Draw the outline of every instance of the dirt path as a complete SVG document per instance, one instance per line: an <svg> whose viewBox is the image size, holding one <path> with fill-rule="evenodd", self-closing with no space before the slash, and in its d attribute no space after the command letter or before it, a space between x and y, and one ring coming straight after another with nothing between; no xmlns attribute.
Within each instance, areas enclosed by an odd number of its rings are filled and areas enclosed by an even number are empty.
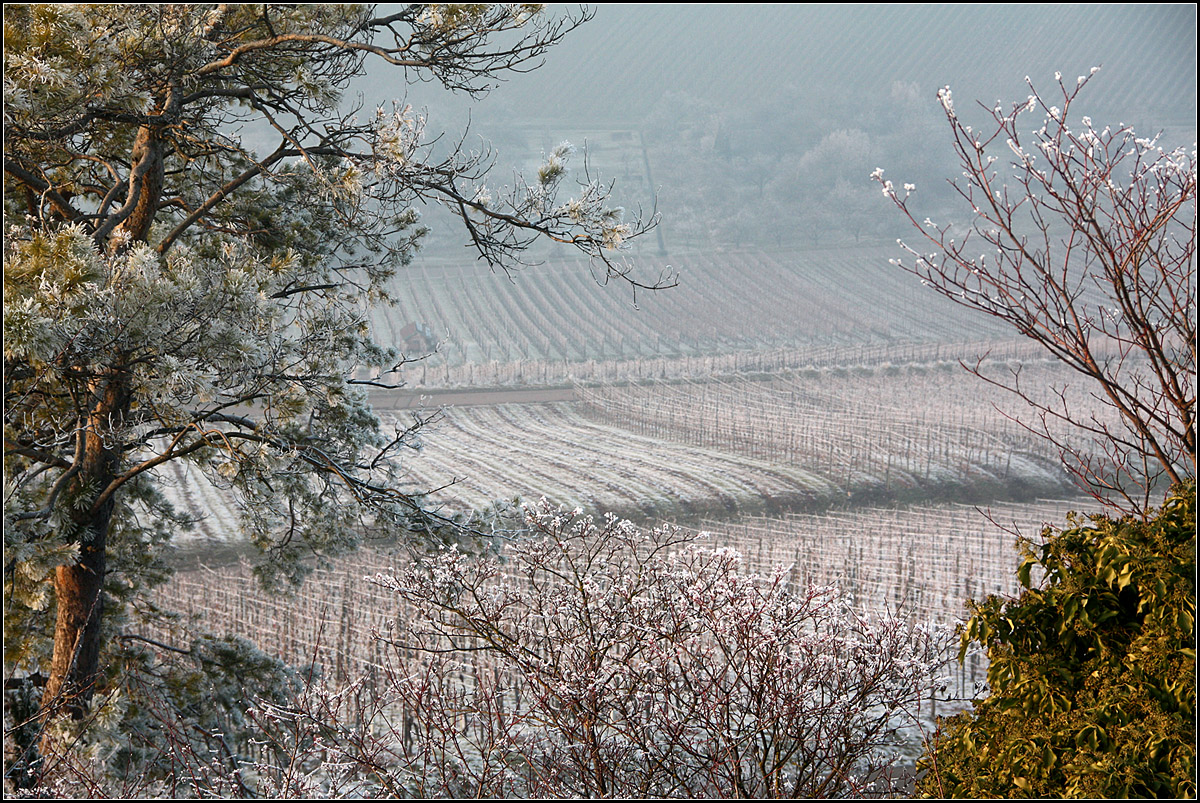
<svg viewBox="0 0 1200 803"><path fill-rule="evenodd" d="M492 405L508 403L528 403L574 401L578 398L573 387L551 387L547 388L510 389L494 388L474 390L468 389L420 391L403 391L372 393L371 398L372 405L378 410L434 409L444 406L463 406Z"/></svg>

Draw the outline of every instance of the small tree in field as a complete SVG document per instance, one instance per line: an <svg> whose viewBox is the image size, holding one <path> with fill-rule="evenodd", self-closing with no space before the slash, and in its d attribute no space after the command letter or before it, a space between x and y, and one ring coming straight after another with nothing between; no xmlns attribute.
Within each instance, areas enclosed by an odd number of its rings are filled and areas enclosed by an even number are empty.
<svg viewBox="0 0 1200 803"><path fill-rule="evenodd" d="M103 657L120 634L122 605L165 574L162 549L179 523L158 492L157 468L184 459L237 499L250 540L264 553L263 577L300 580L306 558L353 546L368 526L427 531L446 523L422 510L420 499L396 491L394 456L413 431L383 432L365 400L366 385L395 386L402 355L372 342L365 318L368 305L386 300L389 284L423 236L416 207L441 203L459 217L476 256L501 269L517 261L537 238L567 242L640 287L611 253L650 224L623 221L603 184L583 179L566 199L566 146L551 152L537 176L504 192L487 189L488 154L433 145L425 136L426 116L408 106L364 111L341 107L342 92L369 60L402 80L436 81L452 92L483 93L506 74L538 68L544 52L590 16L585 10L555 17L534 5L408 5L382 16L366 5L15 5L5 13L4 293L5 425L5 667L43 671L42 722L83 717L95 691L111 682ZM257 126L272 143L253 150L240 134Z"/></svg>
<svg viewBox="0 0 1200 803"><path fill-rule="evenodd" d="M1196 171L1194 150L1165 151L1125 126L1097 128L1087 116L1071 120L1072 107L1091 74L1068 86L1059 75L1053 98L1033 91L1025 102L984 108L990 118L986 130L977 130L960 119L948 87L939 92L964 180L952 182L973 216L968 226L920 222L910 207L911 183L900 191L877 169L873 175L886 194L921 233L925 244L907 248L914 261L900 265L951 300L1003 321L1087 379L1089 389L1113 415L1100 420L1075 410L1062 387L1047 395L1023 384L1019 368L1002 377L983 376L981 362L970 370L990 382L1009 388L1036 411L1037 420L1025 425L1058 446L1066 466L1098 498L1128 513L1143 514L1166 486L1196 476Z"/></svg>
<svg viewBox="0 0 1200 803"><path fill-rule="evenodd" d="M885 615L862 615L838 589L795 585L784 567L767 576L746 575L734 550L704 548L691 536L669 526L649 532L611 517L604 523L544 506L528 513L529 536L509 545L498 559L470 558L451 549L373 581L395 592L404 612L386 638L395 650L379 695L355 706L356 692L310 686L295 705L286 708L260 707L256 715L273 743L295 746L281 764L259 768L274 794L294 796L359 795L538 798L835 797L894 791L897 735L933 690L946 643L940 632ZM318 757L325 767L302 775L293 769Z"/></svg>

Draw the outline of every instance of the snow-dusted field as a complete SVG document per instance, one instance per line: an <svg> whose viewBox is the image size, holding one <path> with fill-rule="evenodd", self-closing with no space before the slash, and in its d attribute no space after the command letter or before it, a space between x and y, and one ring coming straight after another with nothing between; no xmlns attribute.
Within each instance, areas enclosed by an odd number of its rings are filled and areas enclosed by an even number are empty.
<svg viewBox="0 0 1200 803"><path fill-rule="evenodd" d="M497 500L519 497L532 501L544 496L553 503L595 511L639 511L650 516L675 516L722 507L732 510L777 505L796 505L833 497L837 490L827 479L798 467L747 457L736 452L698 447L632 433L627 429L590 420L573 403L536 404L450 409L425 440L425 449L404 466L413 479L412 490L440 487L453 478L461 481L431 496L431 500L458 510L477 509Z"/></svg>
<svg viewBox="0 0 1200 803"><path fill-rule="evenodd" d="M372 311L372 330L380 342L402 346L411 357L423 351L407 327L425 325L439 344L438 354L413 366L407 379L411 385L428 387L559 382L602 377L596 363L620 364L624 376L636 376L636 362L737 353L750 354L784 348L818 351L823 348L874 345L899 342L951 344L1012 336L1001 326L946 301L888 263L896 247L865 247L812 252L763 250L685 254L671 261L647 259L642 271L651 278L661 271L679 271L679 285L663 292L634 295L624 286L599 287L587 262L566 260L525 268L515 278L491 272L485 266L424 260L407 267L392 289L397 304Z"/></svg>
<svg viewBox="0 0 1200 803"><path fill-rule="evenodd" d="M792 566L791 579L801 584L836 585L851 592L859 609L900 611L919 620L949 623L965 615L964 599L1017 591L1016 530L1037 540L1042 524L1064 524L1067 511L1089 509L1088 501L1079 499L991 505L985 512L966 505L943 504L888 508L871 507L821 513L704 521L707 545L732 547L742 554L745 572L767 574L776 566ZM156 592L156 601L167 608L196 616L201 627L248 637L264 649L299 665L318 664L328 676L341 681L385 664L387 648L372 637L372 632L387 632L388 622L407 613L395 596L364 578L393 571L407 558L364 548L317 570L294 592L283 594L261 590L246 563L182 572ZM980 677L982 662L972 658L956 680L961 694L970 695L970 683Z"/></svg>

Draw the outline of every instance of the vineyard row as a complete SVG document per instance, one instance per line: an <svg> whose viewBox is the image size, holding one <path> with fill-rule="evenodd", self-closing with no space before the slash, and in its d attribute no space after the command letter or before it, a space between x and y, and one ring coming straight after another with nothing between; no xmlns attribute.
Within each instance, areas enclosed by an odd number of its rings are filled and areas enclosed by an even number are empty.
<svg viewBox="0 0 1200 803"><path fill-rule="evenodd" d="M396 304L373 312L372 327L380 342L400 346L412 357L428 348L412 338L411 325L426 325L440 345L425 367L434 373L423 384L444 384L455 374L437 377L437 367L531 364L529 376L538 376L537 364L630 363L646 358L695 356L764 349L828 347L897 341L950 343L996 337L1004 332L996 323L973 316L923 287L909 275L889 264L890 249L864 248L825 252L741 252L696 254L682 258L679 286L660 292L638 294L636 307L629 289L619 284L599 287L587 262L564 261L531 268L510 277L477 265L429 261L410 266L395 280L392 291ZM646 265L648 275L670 266Z"/></svg>
<svg viewBox="0 0 1200 803"><path fill-rule="evenodd" d="M899 508L872 508L781 517L751 517L739 523L705 521L707 545L733 547L743 555L743 572L767 574L776 566L791 566L791 581L798 584L836 585L852 594L858 609L897 611L921 621L953 622L965 615L965 599L1017 591L1015 537L1000 530L982 512L961 504ZM342 682L362 674L382 673L391 648L374 636L387 635L391 622L412 614L396 596L365 580L379 573L393 573L405 558L363 548L313 572L302 587L284 594L264 591L254 579L248 563L183 572L155 592L157 605L188 615L185 630L213 630L250 639L262 649L300 666L317 665L328 679ZM1071 502L1059 502L996 506L988 512L992 520L1036 537L1044 523L1062 522ZM972 659L955 680L964 695L981 675L981 661ZM142 635L172 644L180 636L174 625L146 626Z"/></svg>

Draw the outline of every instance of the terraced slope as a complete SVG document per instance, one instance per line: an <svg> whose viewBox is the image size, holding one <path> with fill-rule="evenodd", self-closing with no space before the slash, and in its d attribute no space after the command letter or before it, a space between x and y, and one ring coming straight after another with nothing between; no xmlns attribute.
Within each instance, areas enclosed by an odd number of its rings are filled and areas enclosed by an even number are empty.
<svg viewBox="0 0 1200 803"><path fill-rule="evenodd" d="M679 261L680 286L654 294L642 293L636 298L623 286L598 287L586 262L556 262L523 271L515 280L478 266L426 261L408 268L395 282L396 306L376 310L372 328L381 342L403 345L405 326L426 323L441 343L438 353L409 372L412 384L438 386L461 374L437 370L466 365L515 365L528 362L527 380L536 383L547 368L533 363L571 364L594 360L630 360L768 350L786 347L827 347L895 342L957 342L1003 337L1010 334L993 321L969 313L921 286L914 278L889 264L893 247L803 252L754 251L690 255ZM647 273L662 267L649 261Z"/></svg>

